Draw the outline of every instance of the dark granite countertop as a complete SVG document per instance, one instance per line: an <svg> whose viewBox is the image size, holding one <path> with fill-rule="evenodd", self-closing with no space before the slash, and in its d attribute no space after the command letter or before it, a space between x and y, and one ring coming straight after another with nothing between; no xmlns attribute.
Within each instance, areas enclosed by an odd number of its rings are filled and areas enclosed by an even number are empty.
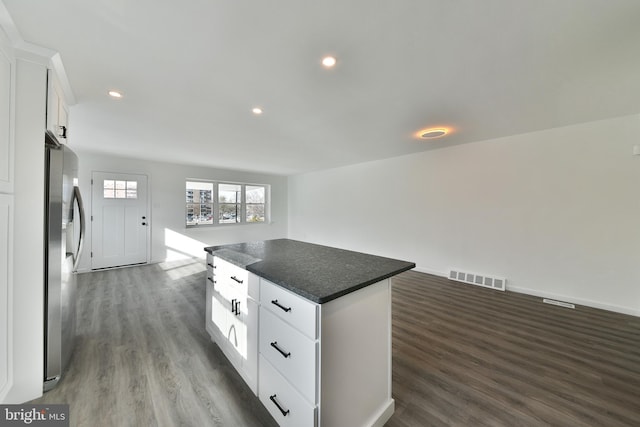
<svg viewBox="0 0 640 427"><path fill-rule="evenodd" d="M288 239L271 240L207 247L206 251L285 288L313 302L322 304L415 267L414 263L319 245Z"/></svg>

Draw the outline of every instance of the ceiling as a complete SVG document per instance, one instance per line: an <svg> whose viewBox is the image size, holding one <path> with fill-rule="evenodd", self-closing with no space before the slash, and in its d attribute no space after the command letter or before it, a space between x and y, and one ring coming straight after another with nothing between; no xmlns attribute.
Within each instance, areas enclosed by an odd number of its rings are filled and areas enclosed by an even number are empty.
<svg viewBox="0 0 640 427"><path fill-rule="evenodd" d="M81 149L148 159L287 175L618 116L640 113L640 1L636 0L373 0L280 0L276 1L166 0L2 0L24 41L59 51L77 104L71 106L70 144ZM451 127L451 134L433 141L417 140L414 135L420 128ZM334 54L339 62L332 70L319 65L325 54ZM111 89L121 90L125 97L116 101L106 94ZM265 111L260 117L251 113L256 105Z"/></svg>

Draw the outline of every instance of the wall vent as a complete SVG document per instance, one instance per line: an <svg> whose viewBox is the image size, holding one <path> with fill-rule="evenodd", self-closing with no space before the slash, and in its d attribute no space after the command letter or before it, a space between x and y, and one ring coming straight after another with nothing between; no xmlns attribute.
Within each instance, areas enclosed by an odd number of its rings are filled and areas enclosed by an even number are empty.
<svg viewBox="0 0 640 427"><path fill-rule="evenodd" d="M506 287L506 279L499 277L491 276L480 274L465 272L458 269L451 269L448 278L452 280L498 290L505 291Z"/></svg>
<svg viewBox="0 0 640 427"><path fill-rule="evenodd" d="M573 309L575 309L575 305L571 303L556 300L544 298L543 301L545 303L563 307Z"/></svg>

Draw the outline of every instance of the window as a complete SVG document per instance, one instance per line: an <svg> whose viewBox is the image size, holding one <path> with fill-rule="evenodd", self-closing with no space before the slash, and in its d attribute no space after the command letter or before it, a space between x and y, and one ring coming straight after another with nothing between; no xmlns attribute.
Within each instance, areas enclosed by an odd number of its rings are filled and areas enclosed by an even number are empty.
<svg viewBox="0 0 640 427"><path fill-rule="evenodd" d="M195 226L201 224L213 224L213 183L197 182L186 182L186 226Z"/></svg>
<svg viewBox="0 0 640 427"><path fill-rule="evenodd" d="M241 216L242 186L237 184L218 184L219 219L219 223L236 223L241 222Z"/></svg>
<svg viewBox="0 0 640 427"><path fill-rule="evenodd" d="M268 198L269 194L267 185L220 182L186 181L186 227L193 227L203 225L218 225L252 223L263 223L267 221L268 207Z"/></svg>
<svg viewBox="0 0 640 427"><path fill-rule="evenodd" d="M265 207L266 203L265 194L265 186L252 186L246 185L246 201L245 205L246 211L246 222L265 222Z"/></svg>
<svg viewBox="0 0 640 427"><path fill-rule="evenodd" d="M121 199L137 199L137 181L106 180L103 180L103 197L106 199L110 198Z"/></svg>

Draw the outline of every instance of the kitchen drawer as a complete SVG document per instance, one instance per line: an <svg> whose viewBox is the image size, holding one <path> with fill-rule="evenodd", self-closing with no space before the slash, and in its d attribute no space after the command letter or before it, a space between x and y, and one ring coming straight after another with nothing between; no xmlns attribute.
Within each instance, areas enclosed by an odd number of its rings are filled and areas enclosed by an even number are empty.
<svg viewBox="0 0 640 427"><path fill-rule="evenodd" d="M309 404L265 358L261 355L259 359L259 398L263 404L271 414L281 427L303 427L307 426L312 427L316 426L316 406Z"/></svg>
<svg viewBox="0 0 640 427"><path fill-rule="evenodd" d="M260 279L260 302L262 307L266 307L273 313L293 326L311 339L316 339L318 334L317 319L317 305L291 292L264 279Z"/></svg>
<svg viewBox="0 0 640 427"><path fill-rule="evenodd" d="M259 351L308 401L313 403L317 401L316 386L316 376L317 342L308 338L265 308L260 307Z"/></svg>
<svg viewBox="0 0 640 427"><path fill-rule="evenodd" d="M237 290L238 293L246 295L248 292L248 281L249 271L223 260L218 257L214 257L215 275L215 281L220 284L230 287L229 288Z"/></svg>

